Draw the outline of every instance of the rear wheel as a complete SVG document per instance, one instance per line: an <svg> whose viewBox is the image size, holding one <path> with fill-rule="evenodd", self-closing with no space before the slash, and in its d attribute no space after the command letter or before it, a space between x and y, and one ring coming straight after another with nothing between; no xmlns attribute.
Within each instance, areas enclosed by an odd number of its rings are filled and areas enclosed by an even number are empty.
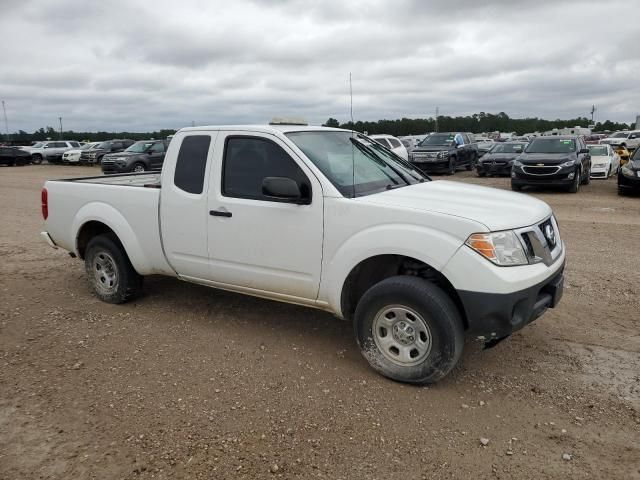
<svg viewBox="0 0 640 480"><path fill-rule="evenodd" d="M413 276L396 276L384 280L373 286L363 295L356 308L354 326L357 341L363 355L368 361L372 368L388 378L404 382L419 384L434 383L446 376L457 363L462 353L464 341L464 329L458 310L447 294L436 285L424 279Z"/></svg>
<svg viewBox="0 0 640 480"><path fill-rule="evenodd" d="M103 302L117 304L124 303L137 296L141 293L143 278L135 271L122 246L115 234L109 234L99 235L90 240L86 250L85 261L85 268L93 291Z"/></svg>

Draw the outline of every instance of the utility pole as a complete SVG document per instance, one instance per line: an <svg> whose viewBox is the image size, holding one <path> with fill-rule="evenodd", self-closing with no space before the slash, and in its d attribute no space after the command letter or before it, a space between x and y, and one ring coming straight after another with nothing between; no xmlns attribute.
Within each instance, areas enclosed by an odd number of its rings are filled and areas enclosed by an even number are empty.
<svg viewBox="0 0 640 480"><path fill-rule="evenodd" d="M2 105L3 109L5 126L6 136L7 142L9 139L9 135L8 122L6 113L5 102L6 101L2 100Z"/></svg>
<svg viewBox="0 0 640 480"><path fill-rule="evenodd" d="M438 124L439 108L440 107L436 106L435 117L435 131L437 134L438 130Z"/></svg>
<svg viewBox="0 0 640 480"><path fill-rule="evenodd" d="M594 105L592 105L591 114L591 122L593 125L594 121L594 114L596 110L596 106Z"/></svg>
<svg viewBox="0 0 640 480"><path fill-rule="evenodd" d="M63 135L62 118L60 115L59 119L60 127L60 140L62 140Z"/></svg>

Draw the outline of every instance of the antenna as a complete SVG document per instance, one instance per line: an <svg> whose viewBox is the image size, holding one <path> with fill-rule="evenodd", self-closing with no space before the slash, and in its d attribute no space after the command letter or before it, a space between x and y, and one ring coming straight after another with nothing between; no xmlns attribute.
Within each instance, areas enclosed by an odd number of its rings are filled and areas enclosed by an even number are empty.
<svg viewBox="0 0 640 480"><path fill-rule="evenodd" d="M352 78L352 74L350 71L349 76L350 100L350 113L352 128L351 132L352 136L352 145L351 143L352 151L352 198L356 199L355 184L355 150L354 152L355 145L353 144L354 138L354 130L355 126L353 116L353 99Z"/></svg>
<svg viewBox="0 0 640 480"><path fill-rule="evenodd" d="M591 114L591 122L593 125L594 121L594 114L597 109L595 105L596 104L592 105Z"/></svg>
<svg viewBox="0 0 640 480"><path fill-rule="evenodd" d="M2 100L2 104L4 116L5 127L7 139L7 142L9 139L9 133L7 117L6 113L5 102L6 101Z"/></svg>

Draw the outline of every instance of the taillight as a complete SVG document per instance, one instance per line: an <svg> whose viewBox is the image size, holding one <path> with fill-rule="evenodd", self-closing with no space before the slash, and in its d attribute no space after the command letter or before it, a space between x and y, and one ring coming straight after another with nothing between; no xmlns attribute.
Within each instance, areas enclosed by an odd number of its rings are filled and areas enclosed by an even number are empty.
<svg viewBox="0 0 640 480"><path fill-rule="evenodd" d="M41 203L42 215L45 221L48 217L48 193L45 187L41 191Z"/></svg>

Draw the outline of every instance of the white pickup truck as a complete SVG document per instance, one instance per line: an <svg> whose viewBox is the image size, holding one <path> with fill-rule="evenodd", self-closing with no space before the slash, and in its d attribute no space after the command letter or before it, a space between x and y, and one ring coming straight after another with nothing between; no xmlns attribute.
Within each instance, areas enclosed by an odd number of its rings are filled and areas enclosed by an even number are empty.
<svg viewBox="0 0 640 480"><path fill-rule="evenodd" d="M47 181L42 191L42 210L45 221L44 239L52 246L64 249L84 260L88 277L96 296L109 303L123 303L140 294L144 275L161 274L204 285L325 310L353 323L357 344L373 369L392 379L414 383L432 383L447 375L461 356L465 334L478 338L490 346L526 325L557 304L562 294L565 249L549 205L525 195L450 181L433 181L385 148L359 133L337 129L294 125L197 127L181 129L170 142L161 174L145 173Z"/></svg>

